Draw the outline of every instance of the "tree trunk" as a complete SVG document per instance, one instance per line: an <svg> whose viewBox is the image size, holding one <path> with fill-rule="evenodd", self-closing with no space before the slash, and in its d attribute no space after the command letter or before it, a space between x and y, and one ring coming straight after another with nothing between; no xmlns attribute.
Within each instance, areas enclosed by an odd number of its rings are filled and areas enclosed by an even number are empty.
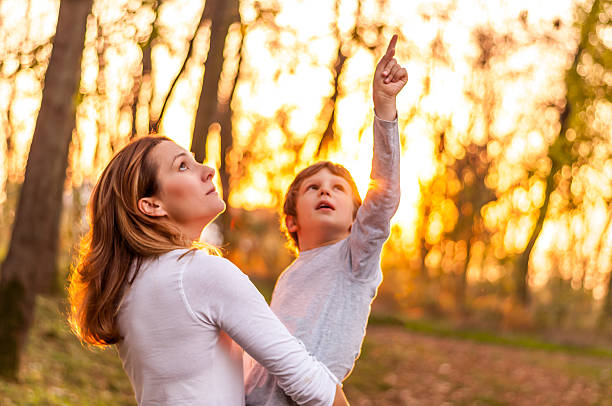
<svg viewBox="0 0 612 406"><path fill-rule="evenodd" d="M516 275L515 279L517 298L521 304L526 305L530 303L530 297L528 285L528 269L530 256L536 241L543 227L550 201L550 197L556 186L554 178L560 168L554 163L546 180L545 198L537 219L536 224L525 249L519 256L516 263Z"/></svg>
<svg viewBox="0 0 612 406"><path fill-rule="evenodd" d="M137 112L142 90L142 85L148 82L151 90L147 100L143 100L147 107L148 123L147 134L157 130L157 120L153 120L151 109L151 99L154 94L152 75L152 50L153 42L157 35L156 23L159 16L159 1L155 0L152 3L152 10L155 16L151 26L152 30L146 42L141 45L142 51L142 71L140 77L135 78L133 93L133 99L131 108L132 118L132 132L130 136L131 139L138 135L137 122Z"/></svg>
<svg viewBox="0 0 612 406"><path fill-rule="evenodd" d="M210 44L205 67L202 90L200 94L196 116L194 130L192 136L191 150L195 155L196 161L203 162L206 154L206 140L209 126L214 122L218 107L217 98L218 87L224 60L223 54L225 42L229 27L234 21L237 14L237 5L234 5L234 1L207 0L205 8L211 3L212 10L211 15L211 29Z"/></svg>
<svg viewBox="0 0 612 406"><path fill-rule="evenodd" d="M466 257L462 265L461 273L459 277L458 289L456 293L457 297L458 308L462 315L466 315L468 307L467 298L467 275L469 264L471 257L472 241L473 235L470 235L466 240Z"/></svg>
<svg viewBox="0 0 612 406"><path fill-rule="evenodd" d="M548 209L552 192L556 189L557 185L555 177L561 169L562 165L552 156L552 167L546 179L545 198L542 206L540 209L536 223L525 249L518 257L516 264L515 280L517 297L520 303L524 305L528 305L530 301L530 296L528 286L528 270L531 253L543 227L543 225ZM561 126L561 131L559 137L565 138L565 133L567 129L568 119L570 111L569 101L566 99L566 104L564 109L560 116Z"/></svg>
<svg viewBox="0 0 612 406"><path fill-rule="evenodd" d="M159 113L155 118L151 118L151 127L156 129L159 127L159 123L164 115L170 98L177 84L179 79L183 74L186 71L187 65L193 54L194 50L194 43L199 29L203 26L204 22L210 19L212 11L215 7L215 0L210 0L206 2L199 21L189 43L188 51L182 65L170 86Z"/></svg>
<svg viewBox="0 0 612 406"><path fill-rule="evenodd" d="M542 229L549 205L551 193L556 189L557 185L555 177L561 169L563 165L558 157L556 159L556 150L569 149L565 135L568 128L571 110L570 101L566 93L565 106L560 116L561 129L559 135L553 144L549 149L549 157L552 162L551 169L546 179L545 198L537 219L535 227L531 234L525 249L518 257L516 263L515 280L517 297L520 303L524 305L529 304L530 300L528 285L528 269L531 253ZM574 58L574 61L569 71L576 70L581 52L583 46L579 46Z"/></svg>
<svg viewBox="0 0 612 406"><path fill-rule="evenodd" d="M600 319L601 325L603 325L611 320L612 320L612 271L609 271L608 276L607 287L607 291L606 296L604 300L604 306L602 310L602 315Z"/></svg>
<svg viewBox="0 0 612 406"><path fill-rule="evenodd" d="M132 116L132 133L130 138L133 138L138 135L137 126L136 124L137 118L138 105L140 100L142 85L148 81L152 84L151 71L152 73L152 62L151 58L152 46L151 38L147 43L143 45L142 50L143 55L142 60L142 70L140 78L136 78L133 90L133 99L131 108ZM157 122L152 120L151 115L150 108L148 109L149 121L149 126L148 130L149 134L153 130L157 130L156 126ZM148 103L150 107L150 99Z"/></svg>
<svg viewBox="0 0 612 406"><path fill-rule="evenodd" d="M602 324L607 320L612 320L612 271L609 271L608 275L607 288L606 295L604 299L604 304L601 315L600 320ZM598 243L597 248L594 250L595 254L595 267L597 267L597 263L601 256L604 240L608 234L608 231L612 223L612 213L610 213L611 208L609 204L608 211L609 211L608 218L606 224L603 229L600 237Z"/></svg>
<svg viewBox="0 0 612 406"><path fill-rule="evenodd" d="M571 82L566 79L566 87L565 106L560 116L561 129L558 137L550 147L548 155L552 162L551 170L546 180L545 200L540 212L535 226L525 250L520 254L516 264L516 272L517 296L522 304L527 305L530 300L527 282L529 259L536 241L543 227L543 223L546 216L550 200L550 195L555 189L557 185L554 178L564 165L571 165L577 158L571 154L572 142L566 139L565 135L576 115L580 113L576 105L578 94L584 94L584 88L579 83ZM566 73L566 77L581 78L577 70L583 50L588 49L598 19L602 10L602 4L599 0L595 0L588 14L582 24L579 43L572 64Z"/></svg>
<svg viewBox="0 0 612 406"><path fill-rule="evenodd" d="M92 0L62 0L60 4L58 22L51 56L45 77L42 100L31 145L8 253L0 277L0 376L15 377L18 371L21 353L33 318L35 295L50 285L56 272L56 263L59 234L59 223L69 147L75 120L74 96L80 80L80 68L87 18L92 6Z"/></svg>
<svg viewBox="0 0 612 406"><path fill-rule="evenodd" d="M327 148L330 142L334 140L335 136L334 128L335 122L335 115L337 99L339 94L339 81L343 68L345 62L347 58L342 52L342 43L341 41L338 47L337 58L334 65L334 92L331 98L329 105L331 109L331 114L326 128L319 143L317 151L317 156L319 156L323 150Z"/></svg>
<svg viewBox="0 0 612 406"><path fill-rule="evenodd" d="M235 89L241 70L243 58L243 51L245 30L243 25L241 29L241 41L238 51L238 59L237 66L231 89L229 98L225 101L218 104L218 112L221 129L220 134L220 160L219 175L222 187L223 199L229 206L230 182L230 174L227 167L227 156L233 147L232 118L231 102L232 102ZM220 221L223 234L229 230L231 222L231 214L228 208L221 216ZM239 20L237 0L232 0L236 11L235 20Z"/></svg>

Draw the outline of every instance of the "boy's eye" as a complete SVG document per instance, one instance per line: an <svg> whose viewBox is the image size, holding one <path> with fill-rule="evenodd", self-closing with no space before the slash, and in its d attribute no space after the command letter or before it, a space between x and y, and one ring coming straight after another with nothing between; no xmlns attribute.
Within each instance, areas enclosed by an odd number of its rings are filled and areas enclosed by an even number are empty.
<svg viewBox="0 0 612 406"><path fill-rule="evenodd" d="M181 162L178 167L179 171L183 171L189 168L187 166L184 162Z"/></svg>
<svg viewBox="0 0 612 406"><path fill-rule="evenodd" d="M341 185L336 185L335 188L340 191L344 191L344 187Z"/></svg>
<svg viewBox="0 0 612 406"><path fill-rule="evenodd" d="M312 184L308 186L307 189L308 190L316 190L318 188L317 185Z"/></svg>

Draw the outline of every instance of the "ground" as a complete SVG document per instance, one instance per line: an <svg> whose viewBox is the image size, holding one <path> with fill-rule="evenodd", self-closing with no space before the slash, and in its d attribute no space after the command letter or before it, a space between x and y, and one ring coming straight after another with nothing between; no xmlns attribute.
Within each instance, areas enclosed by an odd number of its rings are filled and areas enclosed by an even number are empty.
<svg viewBox="0 0 612 406"><path fill-rule="evenodd" d="M400 326L370 326L362 356L347 383L345 392L354 406L373 405L604 405L612 405L612 358L604 356L582 355L559 351L536 350L450 338L435 337L407 331Z"/></svg>
<svg viewBox="0 0 612 406"><path fill-rule="evenodd" d="M492 335L456 334L452 332L429 329L427 333L415 332L415 326L408 324L381 324L374 320L369 327L362 354L352 374L345 384L345 392L353 406L377 405L612 405L612 352L538 344L523 340L491 339ZM19 382L8 383L0 380L0 405L135 405L130 386L114 350L94 351L82 347L66 326L61 299L55 298L39 298L36 320L29 342Z"/></svg>

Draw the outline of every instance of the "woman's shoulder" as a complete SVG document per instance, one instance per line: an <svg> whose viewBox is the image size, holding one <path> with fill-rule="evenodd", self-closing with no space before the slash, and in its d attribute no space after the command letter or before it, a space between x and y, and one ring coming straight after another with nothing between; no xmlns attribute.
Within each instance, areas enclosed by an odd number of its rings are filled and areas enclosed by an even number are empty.
<svg viewBox="0 0 612 406"><path fill-rule="evenodd" d="M224 277L228 278L234 275L246 276L237 266L227 259L220 256L211 254L205 250L201 249L193 249L191 250L178 250L176 257L179 262L185 261L185 272L195 277L207 275L206 276Z"/></svg>
<svg viewBox="0 0 612 406"><path fill-rule="evenodd" d="M223 266L234 265L228 260L218 255L211 254L205 249L198 249L195 248L191 249L182 249L173 251L174 255L176 256L178 261L186 261L191 264L198 265L205 264L211 266Z"/></svg>

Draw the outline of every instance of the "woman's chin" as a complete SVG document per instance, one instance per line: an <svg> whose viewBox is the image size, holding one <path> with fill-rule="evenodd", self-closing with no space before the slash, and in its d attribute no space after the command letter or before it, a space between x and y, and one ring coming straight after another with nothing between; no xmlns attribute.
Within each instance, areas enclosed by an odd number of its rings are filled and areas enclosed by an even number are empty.
<svg viewBox="0 0 612 406"><path fill-rule="evenodd" d="M203 225L202 229L206 227L210 224L219 216L226 210L226 206L224 202L222 201L221 200L221 204L218 209L219 210L216 210L214 215L209 219L206 220L204 225Z"/></svg>
<svg viewBox="0 0 612 406"><path fill-rule="evenodd" d="M226 204L224 200L220 198L219 198L213 203L212 204L211 202L210 211L215 213L214 218L215 216L215 218L226 210Z"/></svg>
<svg viewBox="0 0 612 406"><path fill-rule="evenodd" d="M221 213L225 212L227 207L225 202L222 200L220 200L221 204L221 209L217 215L221 214Z"/></svg>

